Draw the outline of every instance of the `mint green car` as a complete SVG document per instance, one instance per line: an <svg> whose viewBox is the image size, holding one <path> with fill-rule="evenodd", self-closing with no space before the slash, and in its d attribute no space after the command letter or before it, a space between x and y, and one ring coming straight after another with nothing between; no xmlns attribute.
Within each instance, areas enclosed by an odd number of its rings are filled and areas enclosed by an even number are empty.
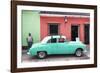
<svg viewBox="0 0 100 73"><path fill-rule="evenodd" d="M57 35L58 36L48 36L43 39L40 43L33 44L31 48L29 50L27 54L31 56L37 56L39 58L44 58L48 56L48 55L57 54L74 54L79 57L80 55L81 57L84 53L85 50L86 52L86 45L82 43L82 42L78 40L74 41L67 41L65 36L61 36Z"/></svg>

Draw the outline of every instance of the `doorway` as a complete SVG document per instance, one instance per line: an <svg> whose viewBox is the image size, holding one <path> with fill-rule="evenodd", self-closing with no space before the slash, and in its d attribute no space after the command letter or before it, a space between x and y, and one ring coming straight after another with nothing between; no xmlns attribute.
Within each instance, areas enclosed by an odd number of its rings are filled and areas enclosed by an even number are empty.
<svg viewBox="0 0 100 73"><path fill-rule="evenodd" d="M85 39L84 43L87 44L89 44L89 34L90 30L88 29L90 29L89 24L85 24L84 27L84 41Z"/></svg>
<svg viewBox="0 0 100 73"><path fill-rule="evenodd" d="M71 28L71 39L72 41L76 41L76 39L78 36L78 26L76 25L72 25Z"/></svg>
<svg viewBox="0 0 100 73"><path fill-rule="evenodd" d="M49 23L49 35L58 35L59 31L58 30L58 24L56 23Z"/></svg>

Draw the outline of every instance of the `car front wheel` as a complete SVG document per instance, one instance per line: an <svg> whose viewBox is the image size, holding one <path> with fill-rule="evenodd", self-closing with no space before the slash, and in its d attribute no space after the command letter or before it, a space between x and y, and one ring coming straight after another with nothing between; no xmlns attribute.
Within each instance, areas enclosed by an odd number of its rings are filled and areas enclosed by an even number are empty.
<svg viewBox="0 0 100 73"><path fill-rule="evenodd" d="M82 49L77 49L75 53L76 56L79 57L83 55L83 53Z"/></svg>
<svg viewBox="0 0 100 73"><path fill-rule="evenodd" d="M45 58L47 55L48 54L44 51L41 51L37 53L37 57L41 59Z"/></svg>

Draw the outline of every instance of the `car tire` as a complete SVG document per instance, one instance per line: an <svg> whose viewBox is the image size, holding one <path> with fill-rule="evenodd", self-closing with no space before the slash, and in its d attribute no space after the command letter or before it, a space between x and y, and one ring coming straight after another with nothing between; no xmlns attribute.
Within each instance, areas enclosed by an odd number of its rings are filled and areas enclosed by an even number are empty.
<svg viewBox="0 0 100 73"><path fill-rule="evenodd" d="M47 55L48 54L44 51L41 51L37 53L37 57L41 59L45 58Z"/></svg>
<svg viewBox="0 0 100 73"><path fill-rule="evenodd" d="M83 50L81 49L77 49L75 53L75 54L77 57L81 57L83 54Z"/></svg>

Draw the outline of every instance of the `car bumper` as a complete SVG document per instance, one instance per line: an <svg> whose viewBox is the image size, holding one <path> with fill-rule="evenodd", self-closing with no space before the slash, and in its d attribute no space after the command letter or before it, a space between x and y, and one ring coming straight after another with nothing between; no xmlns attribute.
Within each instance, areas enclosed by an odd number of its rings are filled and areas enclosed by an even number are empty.
<svg viewBox="0 0 100 73"><path fill-rule="evenodd" d="M30 51L28 53L27 51L27 55L31 56L35 56L36 54L36 52Z"/></svg>
<svg viewBox="0 0 100 73"><path fill-rule="evenodd" d="M86 53L89 51L85 50L82 52Z"/></svg>

